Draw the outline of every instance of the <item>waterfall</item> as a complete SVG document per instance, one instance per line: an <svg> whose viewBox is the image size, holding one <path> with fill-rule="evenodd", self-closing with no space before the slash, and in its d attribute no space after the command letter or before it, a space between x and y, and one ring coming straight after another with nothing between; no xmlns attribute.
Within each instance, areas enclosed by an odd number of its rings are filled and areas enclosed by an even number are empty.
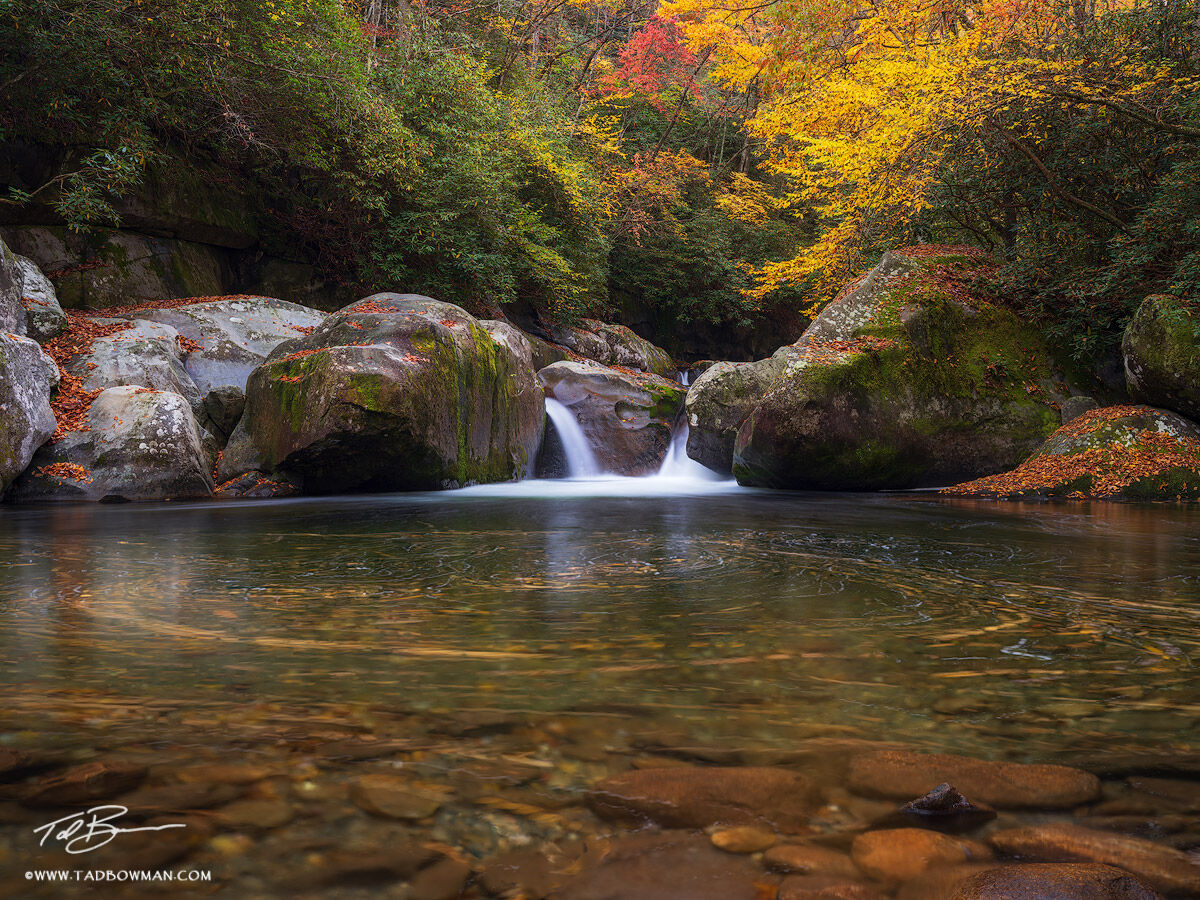
<svg viewBox="0 0 1200 900"><path fill-rule="evenodd" d="M687 456L686 447L690 429L685 415L679 421L674 431L668 451L657 473L657 477L664 478L709 481L721 480L718 474Z"/></svg>
<svg viewBox="0 0 1200 900"><path fill-rule="evenodd" d="M601 474L601 469L584 433L575 418L564 404L548 396L545 400L546 412L554 426L561 441L569 478L591 478Z"/></svg>
<svg viewBox="0 0 1200 900"><path fill-rule="evenodd" d="M686 387L690 386L690 369L680 370L678 374L678 379L681 384Z"/></svg>

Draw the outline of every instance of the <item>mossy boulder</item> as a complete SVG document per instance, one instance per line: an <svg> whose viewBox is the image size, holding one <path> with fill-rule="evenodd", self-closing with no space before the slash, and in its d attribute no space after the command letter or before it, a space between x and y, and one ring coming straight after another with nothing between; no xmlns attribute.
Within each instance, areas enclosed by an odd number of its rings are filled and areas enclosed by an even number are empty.
<svg viewBox="0 0 1200 900"><path fill-rule="evenodd" d="M674 378L677 371L669 353L636 334L626 326L606 323L591 319L584 319L579 326L554 326L551 330L551 337L559 344L581 356L608 366L615 366Z"/></svg>
<svg viewBox="0 0 1200 900"><path fill-rule="evenodd" d="M917 248L887 254L874 271L848 288L821 313L799 341L776 355L783 368L737 433L732 470L742 484L794 489L873 490L948 484L1014 467L1060 425L1059 406L1068 394L1040 336L1009 311L977 294L971 285L992 266L985 256L968 248Z"/></svg>
<svg viewBox="0 0 1200 900"><path fill-rule="evenodd" d="M682 385L657 375L615 369L590 361L565 361L552 364L537 373L547 395L562 403L575 417L604 471L625 475L643 475L658 471L669 447L673 423L683 406L686 390Z"/></svg>
<svg viewBox="0 0 1200 900"><path fill-rule="evenodd" d="M945 494L1006 499L1051 498L1126 500L1200 500L1200 426L1174 413L1145 406L1116 406L1090 410L1058 430L1028 459L1014 470L948 488Z"/></svg>
<svg viewBox="0 0 1200 900"><path fill-rule="evenodd" d="M715 471L729 474L732 470L734 449L739 429L762 399L770 386L786 367L787 347L768 358L750 363L719 362L708 365L687 391L686 406L689 429L687 444L688 456Z"/></svg>
<svg viewBox="0 0 1200 900"><path fill-rule="evenodd" d="M104 389L92 402L87 414L87 429L66 432L60 439L45 445L37 452L29 469L13 485L11 496L18 501L49 500L116 500L139 501L211 497L212 479L202 437L188 401L179 394L134 386Z"/></svg>
<svg viewBox="0 0 1200 900"><path fill-rule="evenodd" d="M1122 344L1127 383L1131 396L1136 400L1158 407L1169 409L1193 418L1200 418L1200 304L1167 295L1153 295L1144 300L1127 327Z"/></svg>
<svg viewBox="0 0 1200 900"><path fill-rule="evenodd" d="M517 479L532 470L544 423L543 399L526 357L497 340L475 319L459 307L417 295L382 293L366 298L327 317L314 331L279 345L248 378L245 410L217 468L220 482L254 471L276 475L302 486L306 494L358 490L422 490Z"/></svg>
<svg viewBox="0 0 1200 900"><path fill-rule="evenodd" d="M35 341L18 335L0 332L0 495L4 494L12 482L30 463L38 449L55 432L56 420L50 406L51 391L59 383L59 372L56 366Z"/></svg>

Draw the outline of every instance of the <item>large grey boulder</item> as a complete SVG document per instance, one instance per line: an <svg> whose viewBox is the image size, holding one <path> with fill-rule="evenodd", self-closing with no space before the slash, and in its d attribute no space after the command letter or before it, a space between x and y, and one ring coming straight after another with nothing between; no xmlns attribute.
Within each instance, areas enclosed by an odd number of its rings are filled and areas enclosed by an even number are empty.
<svg viewBox="0 0 1200 900"><path fill-rule="evenodd" d="M566 406L575 418L604 470L622 475L643 475L658 471L669 446L673 424L683 404L686 389L680 384L652 374L629 373L588 361L576 362L565 361L552 364L537 373L547 395Z"/></svg>
<svg viewBox="0 0 1200 900"><path fill-rule="evenodd" d="M14 334L21 336L25 335L25 315L21 300L22 277L17 266L17 257L0 239L0 333Z"/></svg>
<svg viewBox="0 0 1200 900"><path fill-rule="evenodd" d="M50 393L60 380L56 365L34 340L0 331L0 495L4 494L13 480L29 465L39 447L54 434L56 421L50 406Z"/></svg>
<svg viewBox="0 0 1200 900"><path fill-rule="evenodd" d="M1200 309L1193 303L1169 295L1153 295L1144 300L1129 323L1123 337L1122 347L1128 388L1134 399L1154 406L1173 410L1191 418L1200 418Z"/></svg>
<svg viewBox="0 0 1200 900"><path fill-rule="evenodd" d="M161 309L150 309L133 313L137 318L170 325L187 341L199 346L188 349L184 365L202 395L216 388L230 386L244 390L250 374L279 344L306 334L322 322L326 314L313 309L273 298L251 297L214 300Z"/></svg>
<svg viewBox="0 0 1200 900"><path fill-rule="evenodd" d="M177 331L169 326L149 321L96 318L98 324L122 324L128 321L128 327L93 341L90 348L66 364L67 371L80 379L82 390L99 391L112 387L134 386L175 393L184 397L195 412L202 406L202 395L184 366L184 354Z"/></svg>
<svg viewBox="0 0 1200 900"><path fill-rule="evenodd" d="M92 402L87 414L87 430L70 431L59 440L42 447L35 456L31 467L13 486L12 495L15 500L164 500L212 496L212 481L201 434L187 400L179 394L132 386L105 389Z"/></svg>
<svg viewBox="0 0 1200 900"><path fill-rule="evenodd" d="M531 472L544 421L543 400L519 341L506 332L497 342L478 321L459 307L417 295L383 293L368 297L329 316L311 333L279 345L248 380L245 412L220 461L217 477L222 483L250 472L270 473L303 485L306 494L354 490L424 490L510 480Z"/></svg>
<svg viewBox="0 0 1200 900"><path fill-rule="evenodd" d="M59 303L53 284L33 261L23 256L14 255L16 272L20 282L20 299L25 312L25 333L42 344L62 333L67 327L67 318Z"/></svg>
<svg viewBox="0 0 1200 900"><path fill-rule="evenodd" d="M583 319L580 326L555 325L550 329L551 335L557 343L568 348L581 356L608 366L616 366L673 378L676 372L673 361L667 352L641 337L625 326L605 323L592 319Z"/></svg>
<svg viewBox="0 0 1200 900"><path fill-rule="evenodd" d="M786 351L781 351L769 358L750 363L718 362L708 366L688 389L686 407L689 429L687 444L688 456L715 471L729 474L732 470L733 454L738 431L785 367Z"/></svg>
<svg viewBox="0 0 1200 900"><path fill-rule="evenodd" d="M1054 367L1043 339L1006 309L970 292L972 277L991 266L976 250L948 250L934 254L915 247L912 255L890 253L870 275L846 291L819 315L799 342L783 350L783 368L758 404L740 427L734 449L733 472L742 484L791 489L871 490L943 485L1012 468L1059 426L1062 376Z"/></svg>

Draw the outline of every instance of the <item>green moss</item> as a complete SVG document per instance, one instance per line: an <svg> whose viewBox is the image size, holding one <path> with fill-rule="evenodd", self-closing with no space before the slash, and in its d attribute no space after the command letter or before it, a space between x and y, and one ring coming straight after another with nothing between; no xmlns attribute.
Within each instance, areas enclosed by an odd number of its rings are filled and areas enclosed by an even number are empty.
<svg viewBox="0 0 1200 900"><path fill-rule="evenodd" d="M1166 500L1176 499L1191 500L1200 499L1200 471L1183 467L1174 467L1167 470L1131 483L1122 492L1124 497L1131 500Z"/></svg>

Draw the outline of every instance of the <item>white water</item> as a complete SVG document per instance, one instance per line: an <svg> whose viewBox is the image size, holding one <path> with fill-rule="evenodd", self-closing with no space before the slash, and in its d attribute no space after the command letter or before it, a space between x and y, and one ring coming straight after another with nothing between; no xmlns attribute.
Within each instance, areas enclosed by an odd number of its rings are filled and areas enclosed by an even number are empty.
<svg viewBox="0 0 1200 900"><path fill-rule="evenodd" d="M597 496L636 497L722 493L743 490L732 478L724 477L689 458L685 450L689 431L686 420L681 420L658 472L648 476L632 477L603 472L585 435L569 409L553 398L546 398L546 410L561 439L569 477L561 479L531 479L513 483L481 485L459 490L458 495L529 497L593 497Z"/></svg>
<svg viewBox="0 0 1200 900"><path fill-rule="evenodd" d="M545 401L546 412L554 426L562 444L569 477L573 479L598 477L602 472L588 441L577 421L567 407L555 399L547 397Z"/></svg>

